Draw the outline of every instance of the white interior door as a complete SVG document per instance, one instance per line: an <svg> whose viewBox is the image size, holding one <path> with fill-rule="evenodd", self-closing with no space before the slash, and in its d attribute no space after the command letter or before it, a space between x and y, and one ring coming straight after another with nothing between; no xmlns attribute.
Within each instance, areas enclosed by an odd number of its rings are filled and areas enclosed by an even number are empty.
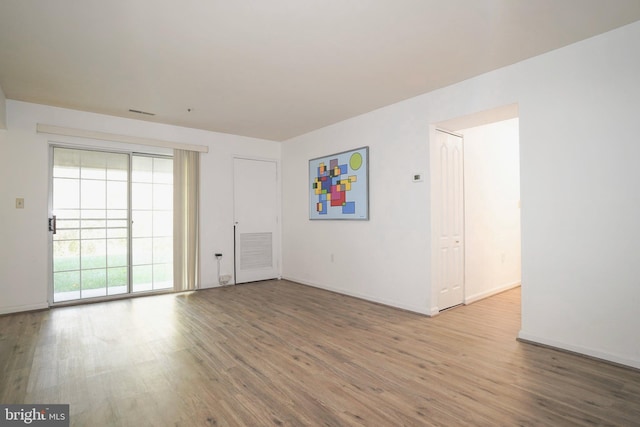
<svg viewBox="0 0 640 427"><path fill-rule="evenodd" d="M235 283L241 283L271 279L279 277L279 257L278 208L277 163L273 161L234 158L234 207L236 250L236 272Z"/></svg>
<svg viewBox="0 0 640 427"><path fill-rule="evenodd" d="M437 248L438 254L436 261L438 293L438 308L442 310L461 304L464 297L464 243L463 166L463 141L462 137L441 131L436 131L436 143L437 151L431 153L437 156L437 161L433 163L436 167L433 176L439 179L438 185L434 186L435 193L433 197L438 201L436 230Z"/></svg>

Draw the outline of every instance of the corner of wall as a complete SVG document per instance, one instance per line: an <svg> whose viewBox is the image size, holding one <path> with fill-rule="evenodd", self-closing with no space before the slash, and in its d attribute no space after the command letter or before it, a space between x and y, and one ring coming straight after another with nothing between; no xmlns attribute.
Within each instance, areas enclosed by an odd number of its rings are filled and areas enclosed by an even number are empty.
<svg viewBox="0 0 640 427"><path fill-rule="evenodd" d="M465 295L464 304L467 305L498 294L517 287L522 286L520 281L515 282L507 283L490 288L474 294L469 295Z"/></svg>
<svg viewBox="0 0 640 427"><path fill-rule="evenodd" d="M521 329L518 334L517 340L527 344L541 346L564 352L572 353L584 356L625 367L630 367L636 369L640 369L640 361L609 352L588 347L570 344L529 333Z"/></svg>
<svg viewBox="0 0 640 427"><path fill-rule="evenodd" d="M7 129L7 124L6 103L6 98L1 86L0 87L0 129Z"/></svg>
<svg viewBox="0 0 640 427"><path fill-rule="evenodd" d="M39 303L37 304L33 304L14 306L4 307L0 306L0 315L10 314L22 312L37 311L49 309L49 303Z"/></svg>

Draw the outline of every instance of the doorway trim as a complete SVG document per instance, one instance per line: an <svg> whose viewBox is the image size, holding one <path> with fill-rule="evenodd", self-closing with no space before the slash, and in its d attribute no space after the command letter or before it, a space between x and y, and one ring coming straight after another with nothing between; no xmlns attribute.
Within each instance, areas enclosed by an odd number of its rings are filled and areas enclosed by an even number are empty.
<svg viewBox="0 0 640 427"><path fill-rule="evenodd" d="M439 314L438 300L440 289L437 270L438 266L438 242L436 238L436 233L438 229L437 216L433 214L437 208L437 202L433 196L438 193L436 187L440 181L434 178L433 173L437 166L438 157L435 149L438 130L459 136L454 130L471 128L520 117L518 104L514 103L490 109L478 111L467 115L430 123L428 127L429 143L430 196L430 247L431 251L430 258L430 297L431 305L428 309L428 316L434 316ZM468 303L465 295L464 305Z"/></svg>

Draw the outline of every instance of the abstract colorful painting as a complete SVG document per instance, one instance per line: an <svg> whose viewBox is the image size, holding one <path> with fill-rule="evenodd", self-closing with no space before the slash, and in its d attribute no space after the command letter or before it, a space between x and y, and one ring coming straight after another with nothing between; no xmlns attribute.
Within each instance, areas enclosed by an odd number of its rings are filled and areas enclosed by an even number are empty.
<svg viewBox="0 0 640 427"><path fill-rule="evenodd" d="M365 220L369 219L368 192L368 146L315 159L309 161L310 219L346 219Z"/></svg>

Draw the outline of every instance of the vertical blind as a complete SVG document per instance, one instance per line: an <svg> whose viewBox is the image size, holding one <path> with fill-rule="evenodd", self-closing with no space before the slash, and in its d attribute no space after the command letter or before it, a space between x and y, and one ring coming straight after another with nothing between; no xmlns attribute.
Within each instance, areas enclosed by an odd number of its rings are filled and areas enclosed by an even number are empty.
<svg viewBox="0 0 640 427"><path fill-rule="evenodd" d="M179 291L195 289L199 287L200 278L199 269L199 158L199 152L175 149L174 154L174 246L174 290Z"/></svg>

